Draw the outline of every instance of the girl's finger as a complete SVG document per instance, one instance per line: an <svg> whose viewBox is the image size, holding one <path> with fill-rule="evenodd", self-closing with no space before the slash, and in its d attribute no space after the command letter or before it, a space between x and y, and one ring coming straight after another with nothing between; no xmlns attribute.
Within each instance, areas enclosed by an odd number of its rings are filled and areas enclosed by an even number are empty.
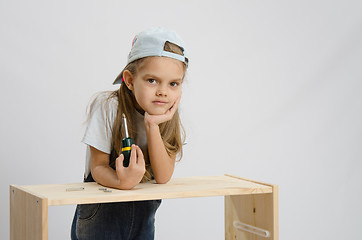
<svg viewBox="0 0 362 240"><path fill-rule="evenodd" d="M123 168L124 155L122 153L116 160L116 169L120 169Z"/></svg>
<svg viewBox="0 0 362 240"><path fill-rule="evenodd" d="M143 152L142 151L138 145L137 148L137 164L141 165L145 165Z"/></svg>
<svg viewBox="0 0 362 240"><path fill-rule="evenodd" d="M172 118L172 117L176 111L177 109L180 98L180 97L177 99L176 100L172 106L165 114L165 115L167 119Z"/></svg>
<svg viewBox="0 0 362 240"><path fill-rule="evenodd" d="M179 96L176 100L174 104L173 105L170 110L174 113L177 109L181 98L181 96Z"/></svg>
<svg viewBox="0 0 362 240"><path fill-rule="evenodd" d="M137 150L136 152L137 146L134 144L132 144L131 148L130 163L131 164L136 164L137 162Z"/></svg>

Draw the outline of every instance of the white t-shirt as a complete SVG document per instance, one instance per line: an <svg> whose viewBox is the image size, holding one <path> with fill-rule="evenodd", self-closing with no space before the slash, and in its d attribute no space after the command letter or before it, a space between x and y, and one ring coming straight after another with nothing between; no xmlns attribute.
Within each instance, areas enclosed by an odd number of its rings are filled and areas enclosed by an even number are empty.
<svg viewBox="0 0 362 240"><path fill-rule="evenodd" d="M86 154L85 171L84 176L85 178L89 175L90 171L90 146L91 146L107 154L111 154L112 146L111 147L112 138L112 134L113 124L116 118L118 103L118 101L115 97L106 102L106 100L110 93L102 93L96 98L92 104L91 108L92 110L84 136L82 140L83 143L87 144ZM147 151L147 139L144 124L144 116L135 110L134 112L135 126L137 132L134 141L135 145L136 144L140 147L143 152Z"/></svg>

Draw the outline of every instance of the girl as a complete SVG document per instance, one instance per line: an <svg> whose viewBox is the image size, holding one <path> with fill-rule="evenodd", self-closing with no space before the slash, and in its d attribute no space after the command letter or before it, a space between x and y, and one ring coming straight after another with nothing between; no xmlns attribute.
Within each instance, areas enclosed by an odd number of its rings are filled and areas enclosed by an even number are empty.
<svg viewBox="0 0 362 240"><path fill-rule="evenodd" d="M100 184L108 187L122 189L131 189L139 183L154 180L158 183L167 183L173 174L176 156L182 157L182 129L177 108L182 94L181 88L188 64L188 59L182 42L175 32L162 28L151 28L137 35L133 41L127 64L113 84L121 84L119 90L109 93L103 93L97 96L90 106L88 125L83 140L87 146L85 182L95 181ZM78 205L74 217L71 234L72 239L154 239L154 215L162 200L153 200L151 201L143 201ZM124 156L121 152L121 141L125 135L122 131L122 114L126 115L129 134L135 143L131 148L131 155L128 167L123 167Z"/></svg>

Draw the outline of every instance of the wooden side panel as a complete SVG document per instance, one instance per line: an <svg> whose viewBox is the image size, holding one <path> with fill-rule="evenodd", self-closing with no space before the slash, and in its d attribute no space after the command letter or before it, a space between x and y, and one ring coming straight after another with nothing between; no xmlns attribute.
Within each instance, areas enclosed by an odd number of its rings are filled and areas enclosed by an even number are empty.
<svg viewBox="0 0 362 240"><path fill-rule="evenodd" d="M271 193L246 195L230 196L225 196L225 239L230 240L234 239L243 240L263 240L267 239L274 240L279 240L278 209L278 186L273 186L273 192ZM262 237L252 233L236 229L233 225L233 221L239 221L243 223L267 230L271 233L269 238Z"/></svg>
<svg viewBox="0 0 362 240"><path fill-rule="evenodd" d="M44 240L48 239L48 205L47 200L33 195L18 188L14 186L10 186L10 240Z"/></svg>

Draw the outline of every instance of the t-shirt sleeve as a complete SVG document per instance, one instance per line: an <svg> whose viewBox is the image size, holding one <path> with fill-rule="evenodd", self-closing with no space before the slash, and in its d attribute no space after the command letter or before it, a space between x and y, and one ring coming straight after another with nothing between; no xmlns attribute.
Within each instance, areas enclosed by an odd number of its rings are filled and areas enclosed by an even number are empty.
<svg viewBox="0 0 362 240"><path fill-rule="evenodd" d="M107 102L105 96L98 96L94 101L91 106L91 111L87 126L82 142L99 150L105 153L109 154L111 153L112 131L113 124L116 114L117 108L117 104L115 100L111 99Z"/></svg>

